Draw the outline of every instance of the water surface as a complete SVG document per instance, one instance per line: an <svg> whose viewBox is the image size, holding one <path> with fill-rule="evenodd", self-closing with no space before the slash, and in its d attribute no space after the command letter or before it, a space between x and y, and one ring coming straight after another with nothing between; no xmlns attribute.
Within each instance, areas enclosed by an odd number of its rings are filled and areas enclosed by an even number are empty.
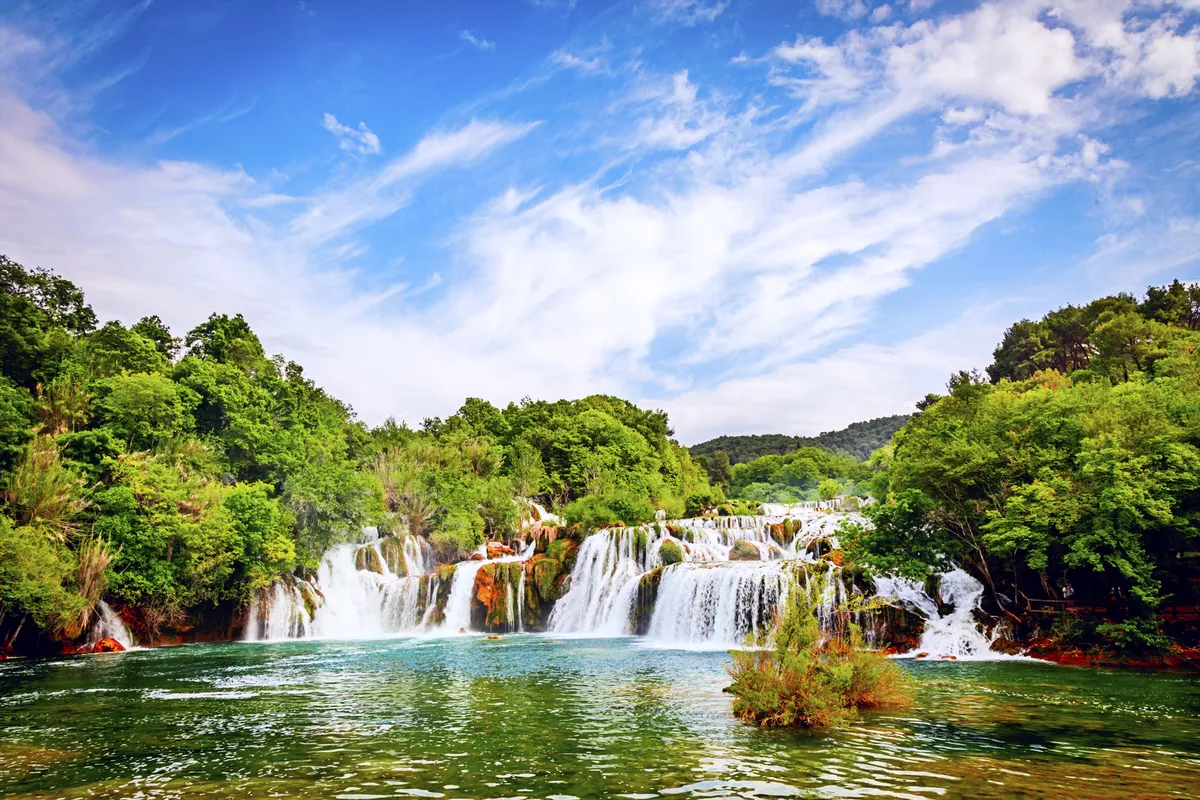
<svg viewBox="0 0 1200 800"><path fill-rule="evenodd" d="M0 664L0 796L30 798L75 796L216 797L674 798L771 797L1200 797L1200 689L1194 676L1077 669L1030 663L906 663L918 680L917 706L907 711L867 713L834 735L758 730L731 718L725 654L646 649L633 640L564 640L528 635L489 641L481 637L188 646L46 661L11 661Z"/></svg>

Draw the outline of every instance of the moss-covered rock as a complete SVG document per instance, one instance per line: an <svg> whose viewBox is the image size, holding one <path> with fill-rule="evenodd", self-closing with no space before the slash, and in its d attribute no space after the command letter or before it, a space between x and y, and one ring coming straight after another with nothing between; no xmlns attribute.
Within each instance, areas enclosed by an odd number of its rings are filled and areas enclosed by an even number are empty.
<svg viewBox="0 0 1200 800"><path fill-rule="evenodd" d="M531 587L539 603L553 603L562 597L558 593L558 582L564 570L563 564L559 561L545 555L535 555L527 564Z"/></svg>
<svg viewBox="0 0 1200 800"><path fill-rule="evenodd" d="M573 540L560 538L550 543L547 547L545 555L549 558L553 559L561 563L564 569L569 572L573 568L575 561L579 545Z"/></svg>
<svg viewBox="0 0 1200 800"><path fill-rule="evenodd" d="M372 545L365 545L357 549L355 556L355 562L357 570L374 572L382 575L384 572L383 565L378 552Z"/></svg>
<svg viewBox="0 0 1200 800"><path fill-rule="evenodd" d="M684 561L685 556L682 546L676 541L672 539L666 539L661 543L660 555L663 566L667 566Z"/></svg>
<svg viewBox="0 0 1200 800"><path fill-rule="evenodd" d="M742 540L736 540L731 548L729 556L729 561L757 561L761 560L761 556L759 548L753 543Z"/></svg>
<svg viewBox="0 0 1200 800"><path fill-rule="evenodd" d="M389 571L398 576L404 577L408 575L404 552L407 534L396 535L381 539L379 543L379 550Z"/></svg>
<svg viewBox="0 0 1200 800"><path fill-rule="evenodd" d="M522 578L525 565L521 562L487 563L479 569L476 575L472 605L472 627L488 631L517 631Z"/></svg>
<svg viewBox="0 0 1200 800"><path fill-rule="evenodd" d="M659 567L645 574L639 579L631 621L633 632L638 635L643 635L648 632L654 609L664 567Z"/></svg>
<svg viewBox="0 0 1200 800"><path fill-rule="evenodd" d="M418 587L419 594L418 603L418 617L432 626L440 625L445 619L445 608L449 597L455 565L440 565L434 573L420 576ZM432 601L432 610L429 606Z"/></svg>

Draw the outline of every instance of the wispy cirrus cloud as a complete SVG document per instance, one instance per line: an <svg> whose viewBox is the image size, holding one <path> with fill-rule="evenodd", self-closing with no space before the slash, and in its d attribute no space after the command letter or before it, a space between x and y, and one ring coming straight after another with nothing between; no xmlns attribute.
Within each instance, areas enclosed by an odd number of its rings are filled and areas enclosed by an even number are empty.
<svg viewBox="0 0 1200 800"><path fill-rule="evenodd" d="M460 33L459 38L472 47L478 50L486 52L493 52L496 48L495 42L482 37L476 36L472 31L464 29Z"/></svg>
<svg viewBox="0 0 1200 800"><path fill-rule="evenodd" d="M322 126L336 137L342 150L357 152L364 155L372 155L379 154L382 150L381 143L378 136L368 128L364 122L360 122L357 127L352 127L339 122L335 115L327 112L323 115Z"/></svg>
<svg viewBox="0 0 1200 800"><path fill-rule="evenodd" d="M905 409L957 368L981 365L1012 314L1117 282L1123 265L1137 264L1137 281L1196 263L1196 216L1125 192L1134 171L1109 121L1161 98L1191 98L1200 69L1190 60L1198 31L1179 2L1161 14L1118 0L1103 4L1021 0L920 18L908 4L825 5L850 21L833 35L809 32L765 42L734 66L739 83L723 81L712 57L652 66L643 39L619 41L617 27L539 54L536 76L435 124L381 158L338 159L339 170L305 190L277 185L269 176L197 160L164 162L105 156L12 79L0 99L0 251L79 279L103 314L128 320L167 308L173 325L189 328L213 310L244 311L271 348L284 350L372 422L391 414L412 420L451 411L468 395L504 402L525 395L560 397L607 390L667 408L687 442L724 432L814 431ZM877 325L879 309L934 268L942 269L1003 221L1015 220L1067 184L1092 187L1104 205L1133 210L1088 247L1093 256L1054 277L1054 292L971 304L900 333ZM363 272L383 261L416 261L409 246L382 244L369 235L438 205L441 190L469 197L469 206L430 231L404 229L433 243L420 269L401 280L362 282ZM636 6L632 20L718 27L731 19L723 3L663 0ZM376 156L383 146L365 123L353 127L328 114L324 125L348 152ZM48 48L37 37L0 28L28 63ZM522 104L538 91L539 114Z"/></svg>

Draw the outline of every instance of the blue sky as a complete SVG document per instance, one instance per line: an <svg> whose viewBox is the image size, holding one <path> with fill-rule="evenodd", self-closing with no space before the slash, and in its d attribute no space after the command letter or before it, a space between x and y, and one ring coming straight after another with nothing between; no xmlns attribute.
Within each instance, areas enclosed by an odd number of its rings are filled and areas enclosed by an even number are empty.
<svg viewBox="0 0 1200 800"><path fill-rule="evenodd" d="M252 3L0 3L0 252L79 281L101 317L131 322L156 312L181 334L213 312L244 312L270 352L282 352L371 422L451 414L467 395L505 402L610 392L668 411L685 444L723 433L813 433L904 410L958 369L985 366L1007 323L1070 303L1200 274L1200 0L1022 0L980 4L935 0L776 2L765 0L631 0L627 2L345 2L258 0Z"/></svg>

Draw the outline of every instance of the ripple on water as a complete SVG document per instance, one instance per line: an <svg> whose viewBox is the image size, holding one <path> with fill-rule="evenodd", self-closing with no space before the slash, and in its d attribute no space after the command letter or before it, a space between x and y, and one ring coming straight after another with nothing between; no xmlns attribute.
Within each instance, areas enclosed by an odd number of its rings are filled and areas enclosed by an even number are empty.
<svg viewBox="0 0 1200 800"><path fill-rule="evenodd" d="M0 795L209 796L532 798L575 800L598 797L974 797L1069 796L1082 786L1087 796L1191 796L1200 779L1200 691L1194 682L1169 676L1079 670L1030 664L904 664L918 679L918 705L901 713L872 713L834 735L758 730L730 718L724 654L641 649L630 639L562 641L515 635L495 644L479 638L340 643L302 642L195 647L127 654L116 668L102 659L76 659L85 666L61 669L62 661L31 662L0 672Z"/></svg>

